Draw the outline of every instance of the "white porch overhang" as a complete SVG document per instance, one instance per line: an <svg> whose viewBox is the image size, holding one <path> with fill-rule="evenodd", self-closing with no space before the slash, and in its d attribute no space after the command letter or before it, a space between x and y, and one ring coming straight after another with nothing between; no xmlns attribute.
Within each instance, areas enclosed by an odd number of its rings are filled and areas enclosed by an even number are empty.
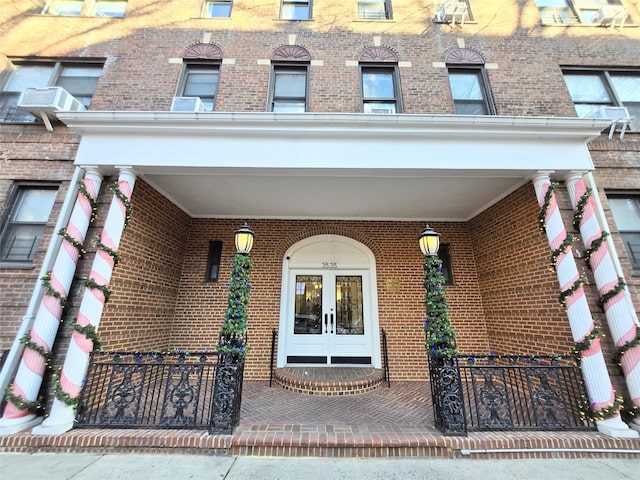
<svg viewBox="0 0 640 480"><path fill-rule="evenodd" d="M59 113L58 118L82 137L75 163L82 167L98 167L105 175L116 173L120 166L130 167L142 178L192 217L463 221L468 220L519 187L539 171L552 172L553 177L562 178L571 171L587 172L594 169L586 144L610 124L606 120L548 117L461 116L453 115L380 115L317 113L295 114L256 113L220 113L90 111Z"/></svg>

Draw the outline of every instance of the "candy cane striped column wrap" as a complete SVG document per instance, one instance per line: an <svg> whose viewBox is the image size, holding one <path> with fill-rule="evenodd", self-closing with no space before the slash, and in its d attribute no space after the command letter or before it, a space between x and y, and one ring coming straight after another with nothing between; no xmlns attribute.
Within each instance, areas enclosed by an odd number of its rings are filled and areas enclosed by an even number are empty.
<svg viewBox="0 0 640 480"><path fill-rule="evenodd" d="M30 334L30 341L45 351L50 352L53 346L62 315L63 301L67 297L77 266L80 253L77 246L64 237L50 273L49 285L52 290L58 293L60 297L45 293L38 308ZM82 181L89 199L80 188L71 215L65 229L69 237L79 244L83 244L93 213L92 203L97 198L103 177L95 170L88 170ZM45 359L40 353L26 346L11 389L14 394L29 402L33 402L37 399L46 368ZM2 419L16 419L29 415L30 411L21 409L8 402Z"/></svg>
<svg viewBox="0 0 640 480"><path fill-rule="evenodd" d="M74 331L71 338L59 380L62 391L73 400L79 395L89 362L89 356L93 348L93 341L81 333ZM113 252L117 251L126 222L127 208L118 195L114 194L101 235L101 243ZM86 287L84 291L77 320L77 324L82 327L92 325L97 331L105 303L105 296L101 289ZM33 430L33 434L58 434L69 430L73 427L74 411L73 407L56 398L49 416L42 424ZM98 248L89 276L96 284L108 287L113 271L115 263L114 258L103 249ZM120 191L129 201L133 192L136 176L131 169L122 169L117 182Z"/></svg>
<svg viewBox="0 0 640 480"><path fill-rule="evenodd" d="M581 352L581 366L587 392L591 406L594 411L600 411L615 403L616 395L611 382L601 348L600 340L596 337L591 343L590 348ZM565 300L565 305L574 342L579 342L585 339L593 330L594 324L585 295L583 287L579 286ZM566 238L567 234L558 205L555 193L551 193L545 216L545 228L549 244L552 250L557 250ZM558 256L556 263L556 271L561 291L566 291L572 288L580 277L570 246ZM627 425L622 422L619 413L597 422L599 431L614 436L627 436L626 432L631 432L630 437L638 433L629 429ZM544 206L546 202L545 198L551 185L549 175L542 174L534 177L534 186L540 207Z"/></svg>
<svg viewBox="0 0 640 480"><path fill-rule="evenodd" d="M625 292L621 290L605 302L603 306L615 346L619 348L636 339L639 332L625 297ZM618 286L620 280L617 274L607 242L602 241L592 253L589 258L599 295L602 296ZM634 407L640 407L640 344L626 350L621 359L621 365ZM596 207L593 197L589 194L588 199L583 208L579 226L585 248L592 250L593 242L600 239L604 235L596 214ZM587 186L582 176L576 174L567 178L567 184L574 212L577 212L578 205L582 197L587 195Z"/></svg>

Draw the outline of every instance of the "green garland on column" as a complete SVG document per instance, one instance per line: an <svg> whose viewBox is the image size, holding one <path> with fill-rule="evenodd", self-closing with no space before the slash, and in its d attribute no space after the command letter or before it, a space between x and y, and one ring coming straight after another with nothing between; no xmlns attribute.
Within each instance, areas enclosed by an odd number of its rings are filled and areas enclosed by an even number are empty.
<svg viewBox="0 0 640 480"><path fill-rule="evenodd" d="M591 421L603 420L614 416L619 413L623 400L621 397L616 397L614 403L603 409L597 411L592 408L587 398L583 396L583 398L578 407L582 418ZM538 217L538 221L540 230L546 233L546 214L550 205L553 191L557 188L558 184L552 183L546 193L545 198ZM595 324L593 328L580 342L576 342L574 346L574 352L579 353L588 350L593 342L599 334L601 328ZM561 292L558 299L562 306L566 306L566 299L579 289L586 281L585 277L581 275L573 284L570 288ZM578 204L582 204L578 215L574 215L574 228L581 218L583 209L589 199L583 196ZM553 270L555 270L555 264L552 264ZM594 249L589 252L590 256Z"/></svg>
<svg viewBox="0 0 640 480"><path fill-rule="evenodd" d="M88 191L83 180L78 182L79 191L83 196L89 203L91 207L91 212L90 223L93 223L95 221L97 214L97 200L93 197L91 195Z"/></svg>
<svg viewBox="0 0 640 480"><path fill-rule="evenodd" d="M448 316L448 306L445 295L445 278L442 272L442 261L436 256L426 256L424 263L424 285L426 292L424 302L427 316L424 322L425 346L428 354L450 358L457 354L456 337Z"/></svg>
<svg viewBox="0 0 640 480"><path fill-rule="evenodd" d="M603 231L600 237L592 241L590 247L585 250L583 258L589 270L593 270L591 264L590 259L593 253L599 249L602 244L609 235L609 232Z"/></svg>
<svg viewBox="0 0 640 480"><path fill-rule="evenodd" d="M120 258L118 252L112 249L106 245L101 242L101 235L98 235L96 239L95 244L96 248L97 248L105 252L110 256L111 256L114 262L114 266L118 264L120 262Z"/></svg>
<svg viewBox="0 0 640 480"><path fill-rule="evenodd" d="M544 201L540 212L538 216L538 225L540 230L544 233L546 233L546 216L550 203L553 193L558 187L558 183L551 183L549 186L545 195Z"/></svg>
<svg viewBox="0 0 640 480"><path fill-rule="evenodd" d="M247 343L247 307L249 303L249 296L251 289L249 282L249 275L252 264L251 260L247 255L241 254L236 254L233 261L231 278L228 287L228 305L225 314L225 318L220 329L218 349L219 352L239 357L245 357L249 350Z"/></svg>
<svg viewBox="0 0 640 480"><path fill-rule="evenodd" d="M570 247L574 240L574 236L570 233L568 233L564 240L558 248L552 251L551 257L552 271L556 271L557 260L560 255L566 252L566 250Z"/></svg>
<svg viewBox="0 0 640 480"><path fill-rule="evenodd" d="M580 232L580 224L584 213L584 209L588 202L591 196L592 192L590 188L587 188L581 197L577 202L573 218L573 227L576 232Z"/></svg>
<svg viewBox="0 0 640 480"><path fill-rule="evenodd" d="M113 191L114 195L120 200L125 207L125 216L123 228L124 230L128 225L131 217L132 211L132 206L131 202L121 190L117 181L111 183L109 188Z"/></svg>
<svg viewBox="0 0 640 480"><path fill-rule="evenodd" d="M618 284L610 290L598 298L597 302L599 307L604 311L604 307L609 300L618 294L623 291L626 286L626 284L622 277L618 277Z"/></svg>

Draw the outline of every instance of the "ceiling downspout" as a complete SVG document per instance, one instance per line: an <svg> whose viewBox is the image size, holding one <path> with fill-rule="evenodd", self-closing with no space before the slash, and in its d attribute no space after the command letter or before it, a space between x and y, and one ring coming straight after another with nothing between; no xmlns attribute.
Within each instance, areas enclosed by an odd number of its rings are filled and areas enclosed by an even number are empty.
<svg viewBox="0 0 640 480"><path fill-rule="evenodd" d="M6 390L18 367L24 348L21 339L32 328L36 312L44 293L44 287L39 280L35 285L29 304L6 360L0 373L0 390L2 394L0 398L4 398ZM76 167L55 228L53 237L46 252L38 279L44 277L52 268L62 243L62 237L57 234L68 223L78 192L80 182L85 172L82 168Z"/></svg>

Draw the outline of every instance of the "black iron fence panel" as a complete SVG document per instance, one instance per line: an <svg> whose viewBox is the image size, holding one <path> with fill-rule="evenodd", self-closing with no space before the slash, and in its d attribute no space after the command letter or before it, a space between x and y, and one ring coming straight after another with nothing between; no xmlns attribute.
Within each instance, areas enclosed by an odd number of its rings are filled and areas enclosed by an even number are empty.
<svg viewBox="0 0 640 480"><path fill-rule="evenodd" d="M77 427L130 428L203 428L218 433L230 433L239 422L243 366L243 361L220 355L216 352L204 352L188 353L184 352L166 353L94 352L91 358L84 387L79 398L77 417ZM224 430L218 430L213 426L216 422L224 425ZM225 385L222 389L216 384L221 382Z"/></svg>
<svg viewBox="0 0 640 480"><path fill-rule="evenodd" d="M579 407L583 400L585 391L579 363L571 357L545 356L457 356L455 360L460 373L465 405L467 430L570 430L593 429L593 425L582 420Z"/></svg>

